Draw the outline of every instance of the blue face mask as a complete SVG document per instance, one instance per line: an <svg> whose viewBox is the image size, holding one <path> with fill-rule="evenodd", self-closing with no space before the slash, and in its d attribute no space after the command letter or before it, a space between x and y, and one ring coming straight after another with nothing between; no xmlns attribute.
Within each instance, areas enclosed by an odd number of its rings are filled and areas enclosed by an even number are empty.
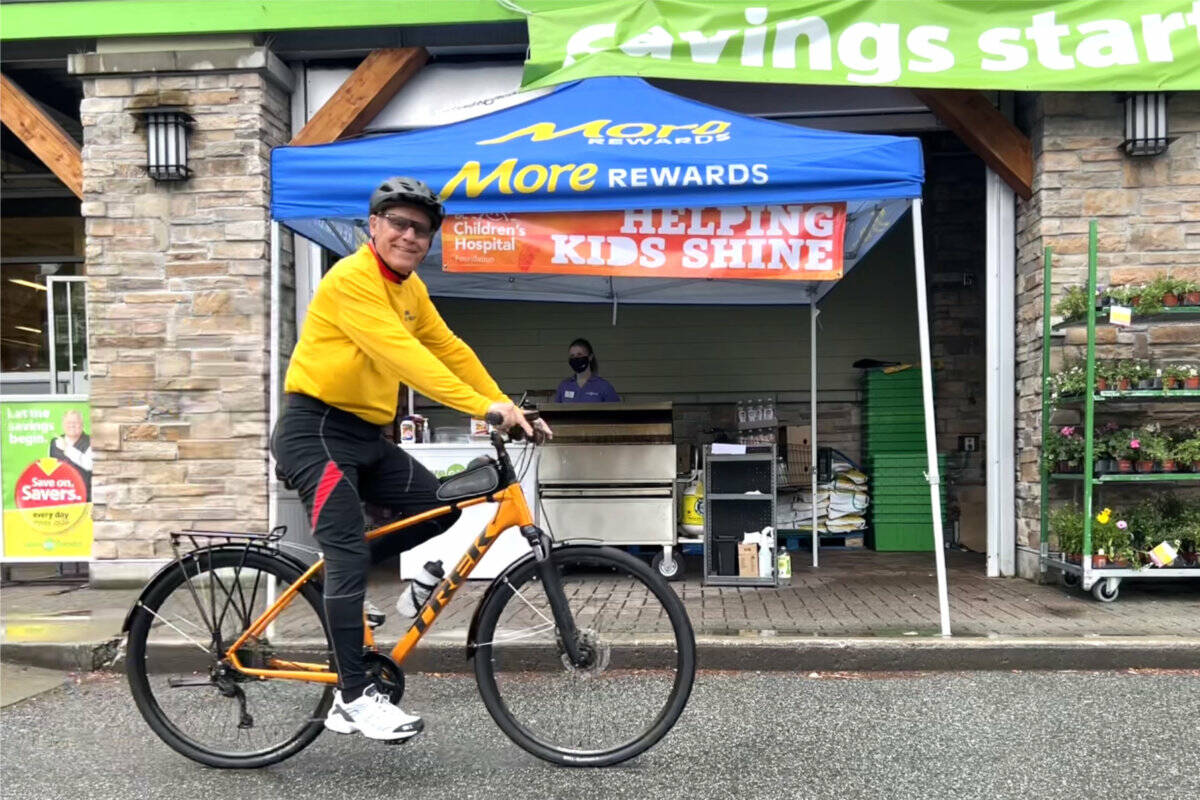
<svg viewBox="0 0 1200 800"><path fill-rule="evenodd" d="M590 364L590 357L579 356L569 358L568 362L572 370L576 373L581 373L587 370Z"/></svg>

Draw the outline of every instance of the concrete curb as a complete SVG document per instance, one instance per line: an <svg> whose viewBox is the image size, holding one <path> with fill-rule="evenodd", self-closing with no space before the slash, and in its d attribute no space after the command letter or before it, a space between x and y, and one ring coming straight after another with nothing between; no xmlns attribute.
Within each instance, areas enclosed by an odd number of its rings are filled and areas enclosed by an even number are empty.
<svg viewBox="0 0 1200 800"><path fill-rule="evenodd" d="M703 670L758 671L884 671L1045 670L1105 670L1139 668L1178 669L1200 669L1200 637L1141 637L1039 638L1028 637L898 638L863 637L831 638L772 636L702 636L697 638L697 666ZM5 643L0 646L0 656L5 662L69 671L86 671L123 668L123 637L82 643ZM465 657L465 635L451 636L444 634L421 642L404 665L407 672L471 673L473 664ZM649 642L639 649L655 647Z"/></svg>

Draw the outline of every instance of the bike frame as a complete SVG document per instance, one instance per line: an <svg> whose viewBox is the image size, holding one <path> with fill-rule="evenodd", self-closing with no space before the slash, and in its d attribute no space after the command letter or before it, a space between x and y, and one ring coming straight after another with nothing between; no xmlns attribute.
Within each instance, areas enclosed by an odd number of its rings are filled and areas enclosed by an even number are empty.
<svg viewBox="0 0 1200 800"><path fill-rule="evenodd" d="M389 655L398 665L403 662L499 536L511 527L525 528L533 525L533 519L520 483L514 482L498 492L449 504L389 524L368 532L365 538L372 540L464 508L490 501L498 501L498 507L493 518L469 547L448 575L436 587L401 640L395 646ZM289 604L304 585L323 568L324 558L317 561L281 594L226 651L225 658L241 673L265 679L283 679L332 684L336 684L338 676L328 665L272 659L268 669L248 667L240 663L236 652L252 637L261 635ZM364 625L364 645L373 648L375 644L371 628Z"/></svg>

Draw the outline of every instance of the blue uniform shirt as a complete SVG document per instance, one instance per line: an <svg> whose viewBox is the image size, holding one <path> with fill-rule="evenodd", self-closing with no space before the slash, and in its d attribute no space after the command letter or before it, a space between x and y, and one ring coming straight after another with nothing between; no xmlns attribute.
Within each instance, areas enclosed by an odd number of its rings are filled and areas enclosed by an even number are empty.
<svg viewBox="0 0 1200 800"><path fill-rule="evenodd" d="M560 383L555 396L555 402L562 403L585 403L618 402L620 398L610 383L603 378L592 375L583 387L579 386L575 376L571 376Z"/></svg>

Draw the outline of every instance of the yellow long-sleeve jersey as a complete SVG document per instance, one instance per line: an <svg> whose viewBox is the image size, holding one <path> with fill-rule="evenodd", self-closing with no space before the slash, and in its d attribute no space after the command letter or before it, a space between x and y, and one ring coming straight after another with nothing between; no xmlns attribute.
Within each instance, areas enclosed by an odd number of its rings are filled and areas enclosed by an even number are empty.
<svg viewBox="0 0 1200 800"><path fill-rule="evenodd" d="M368 244L337 262L321 280L307 314L285 377L285 390L311 396L380 426L395 418L399 387L401 383L447 406L476 417L483 417L492 402L508 400L472 350L449 329L432 303L427 288L415 272L401 281L382 264Z"/></svg>

